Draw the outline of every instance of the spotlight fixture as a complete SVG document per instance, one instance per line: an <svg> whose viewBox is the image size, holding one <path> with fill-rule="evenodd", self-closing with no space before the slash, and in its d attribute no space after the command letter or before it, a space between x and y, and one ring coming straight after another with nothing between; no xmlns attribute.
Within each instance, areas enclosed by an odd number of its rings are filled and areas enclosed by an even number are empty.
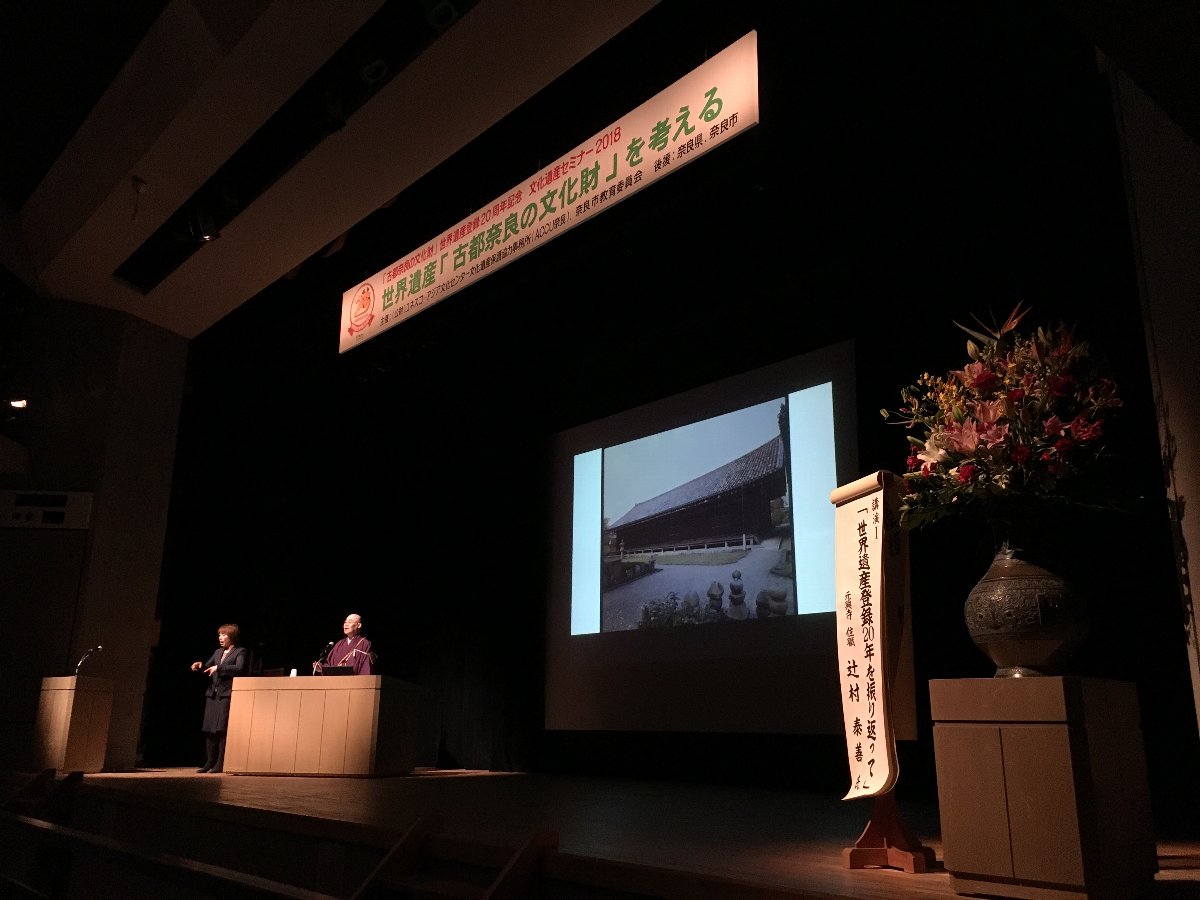
<svg viewBox="0 0 1200 900"><path fill-rule="evenodd" d="M191 236L197 243L206 243L218 238L220 234L213 221L212 217L204 207L194 204L190 209L188 215L188 225Z"/></svg>
<svg viewBox="0 0 1200 900"><path fill-rule="evenodd" d="M23 398L15 398L9 400L9 405L15 409L25 409L28 405L28 401Z"/></svg>
<svg viewBox="0 0 1200 900"><path fill-rule="evenodd" d="M220 236L220 231L324 140L347 124L347 120L479 0L382 0L376 13L351 36L192 196L178 208L113 272L113 276L146 296L202 246ZM137 218L139 196L144 190L140 175L133 177L133 216Z"/></svg>

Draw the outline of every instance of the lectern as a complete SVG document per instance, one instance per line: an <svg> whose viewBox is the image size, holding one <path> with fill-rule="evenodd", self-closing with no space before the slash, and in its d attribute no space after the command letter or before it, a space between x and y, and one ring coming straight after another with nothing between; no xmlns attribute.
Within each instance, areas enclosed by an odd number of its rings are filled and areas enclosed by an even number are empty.
<svg viewBox="0 0 1200 900"><path fill-rule="evenodd" d="M41 769L52 768L62 772L76 771L95 773L103 770L113 699L113 683L105 677L78 676L43 677L35 730L35 754Z"/></svg>
<svg viewBox="0 0 1200 900"><path fill-rule="evenodd" d="M362 776L404 774L417 764L421 724L420 690L416 685L386 676L360 675L348 676L236 677L233 686L223 771L234 774Z"/></svg>

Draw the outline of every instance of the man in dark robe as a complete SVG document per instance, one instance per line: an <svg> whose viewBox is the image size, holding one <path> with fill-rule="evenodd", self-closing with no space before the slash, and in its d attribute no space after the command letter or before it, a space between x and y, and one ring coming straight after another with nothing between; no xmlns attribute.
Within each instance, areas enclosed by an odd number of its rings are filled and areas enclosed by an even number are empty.
<svg viewBox="0 0 1200 900"><path fill-rule="evenodd" d="M364 674L368 675L373 674L376 658L371 641L361 634L362 628L362 617L356 613L352 613L346 617L343 626L344 638L333 645L323 660L314 663L314 673L320 673L324 666L349 666L353 668L356 675Z"/></svg>

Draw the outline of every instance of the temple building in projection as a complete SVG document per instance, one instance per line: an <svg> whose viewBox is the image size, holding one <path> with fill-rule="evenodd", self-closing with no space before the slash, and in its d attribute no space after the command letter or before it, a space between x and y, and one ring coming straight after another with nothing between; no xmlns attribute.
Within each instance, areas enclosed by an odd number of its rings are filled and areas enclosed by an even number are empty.
<svg viewBox="0 0 1200 900"><path fill-rule="evenodd" d="M606 534L606 549L624 554L664 552L729 547L746 547L759 543L788 522L787 496L786 448L782 436L775 436L757 448L709 472L650 499L638 503L616 521L609 524Z"/></svg>

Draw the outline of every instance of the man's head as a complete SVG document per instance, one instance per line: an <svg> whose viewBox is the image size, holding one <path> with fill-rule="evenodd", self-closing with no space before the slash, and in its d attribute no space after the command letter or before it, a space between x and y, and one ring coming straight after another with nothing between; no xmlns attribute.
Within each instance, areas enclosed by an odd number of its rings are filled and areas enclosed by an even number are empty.
<svg viewBox="0 0 1200 900"><path fill-rule="evenodd" d="M347 638L353 637L361 631L362 625L362 618L359 614L353 613L347 616L343 624L343 631Z"/></svg>

